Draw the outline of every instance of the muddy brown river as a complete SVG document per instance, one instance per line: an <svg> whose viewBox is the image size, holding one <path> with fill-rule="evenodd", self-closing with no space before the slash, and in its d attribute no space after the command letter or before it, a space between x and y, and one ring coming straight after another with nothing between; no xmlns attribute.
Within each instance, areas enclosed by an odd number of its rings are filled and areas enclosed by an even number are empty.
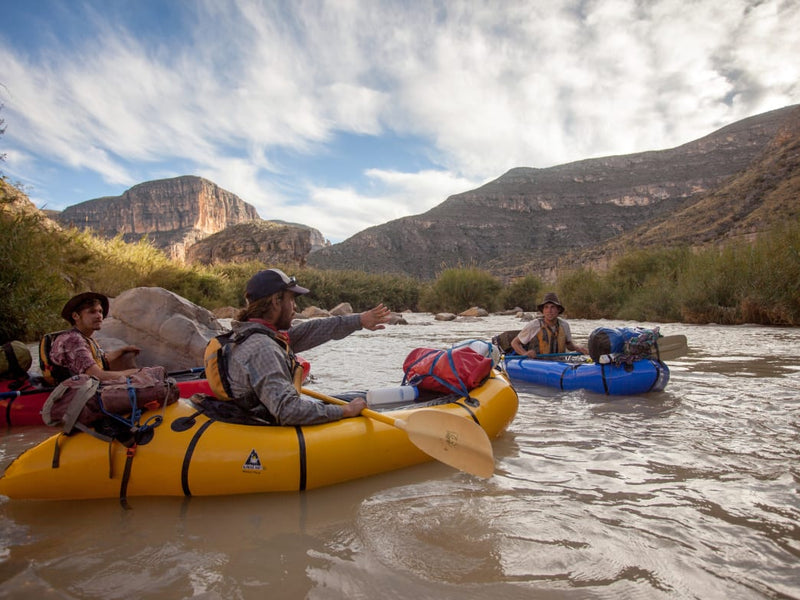
<svg viewBox="0 0 800 600"><path fill-rule="evenodd" d="M691 353L670 363L671 379L664 392L628 397L610 397L517 384L520 411L506 434L494 441L496 472L488 481L434 463L304 493L202 498L134 498L126 511L115 500L67 502L0 501L0 598L149 599L454 599L767 599L800 598L800 328L660 324L663 335L686 334ZM400 384L404 356L415 347L443 348L466 339L487 339L503 330L521 327L514 317L497 316L460 322L437 322L428 314L409 314L407 324L372 333L362 332L307 353L316 389L332 392ZM7 429L0 439L0 466L53 432L45 427ZM637 325L633 323L573 320L573 335L582 343L596 326Z"/></svg>

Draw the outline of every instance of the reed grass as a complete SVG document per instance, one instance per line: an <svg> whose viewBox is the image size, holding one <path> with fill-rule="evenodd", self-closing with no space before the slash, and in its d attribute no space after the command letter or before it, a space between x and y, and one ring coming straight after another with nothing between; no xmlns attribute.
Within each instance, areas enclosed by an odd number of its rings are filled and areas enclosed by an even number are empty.
<svg viewBox="0 0 800 600"><path fill-rule="evenodd" d="M49 235L43 228L41 217L34 215L14 215L0 211L0 313L3 317L0 321L0 343L16 339L25 341L38 339L45 331L63 328L64 324L59 315L71 283L62 267L66 266L60 253L61 248L57 237Z"/></svg>

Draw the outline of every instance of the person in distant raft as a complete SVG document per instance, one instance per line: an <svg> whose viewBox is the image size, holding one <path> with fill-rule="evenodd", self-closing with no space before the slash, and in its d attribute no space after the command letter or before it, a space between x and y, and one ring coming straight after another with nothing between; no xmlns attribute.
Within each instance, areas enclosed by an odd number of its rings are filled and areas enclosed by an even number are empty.
<svg viewBox="0 0 800 600"><path fill-rule="evenodd" d="M137 372L139 368L120 368L120 370L110 370L109 365L133 366L134 358L141 350L135 346L126 346L105 353L93 338L94 332L101 329L103 320L109 313L109 301L105 295L94 292L86 292L77 295L68 300L61 312L61 316L72 325L72 329L59 334L52 343L50 351L50 359L54 364L65 368L73 375L86 374L101 381L109 380Z"/></svg>
<svg viewBox="0 0 800 600"><path fill-rule="evenodd" d="M233 401L246 409L256 417L278 425L307 425L330 422L359 415L366 406L365 398L356 398L347 405L327 404L300 395L301 370L294 352L301 352L335 339L341 339L362 328L373 331L384 328L391 316L389 309L382 304L359 314L313 319L292 326L296 296L309 293L308 289L298 285L294 277L290 278L280 269L259 270L247 283L245 297L247 304L232 323L233 339L226 361L228 383Z"/></svg>
<svg viewBox="0 0 800 600"><path fill-rule="evenodd" d="M536 307L543 316L535 319L526 324L523 328L511 342L511 346L518 355L536 359L537 355L563 353L568 350L588 354L588 350L584 347L578 346L573 342L569 325L566 321L559 316L565 309L554 292L547 292L544 297L543 302Z"/></svg>

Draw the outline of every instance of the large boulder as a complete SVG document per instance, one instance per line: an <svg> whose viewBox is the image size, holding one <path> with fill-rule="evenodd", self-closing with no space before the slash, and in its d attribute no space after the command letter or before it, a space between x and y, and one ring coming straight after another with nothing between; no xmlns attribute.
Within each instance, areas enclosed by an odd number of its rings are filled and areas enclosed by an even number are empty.
<svg viewBox="0 0 800 600"><path fill-rule="evenodd" d="M330 317L331 313L328 311L315 306L307 307L297 315L300 318L306 319L315 318L321 318Z"/></svg>
<svg viewBox="0 0 800 600"><path fill-rule="evenodd" d="M480 307L474 306L458 314L458 316L465 317L488 317L489 315L488 311Z"/></svg>
<svg viewBox="0 0 800 600"><path fill-rule="evenodd" d="M128 290L111 300L109 317L104 321L102 329L94 335L105 350L112 350L124 344L136 345L142 350L136 360L139 367L161 365L169 372L202 366L204 350L208 341L214 336L224 332L228 328L209 311L165 289L156 287L139 287Z"/></svg>
<svg viewBox="0 0 800 600"><path fill-rule="evenodd" d="M330 315L337 316L343 316L353 314L353 309L351 303L345 302L337 305L337 306L330 310Z"/></svg>

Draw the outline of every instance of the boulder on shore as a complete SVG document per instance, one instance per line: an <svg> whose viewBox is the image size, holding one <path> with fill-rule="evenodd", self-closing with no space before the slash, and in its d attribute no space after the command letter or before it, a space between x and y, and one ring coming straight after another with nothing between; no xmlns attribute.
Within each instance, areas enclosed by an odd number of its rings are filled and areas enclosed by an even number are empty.
<svg viewBox="0 0 800 600"><path fill-rule="evenodd" d="M458 314L458 316L463 317L485 317L489 316L489 312L484 309L476 306L474 306Z"/></svg>
<svg viewBox="0 0 800 600"><path fill-rule="evenodd" d="M211 338L228 330L211 312L167 290L157 287L137 287L126 291L111 300L109 316L95 336L104 349L111 350L125 344L138 346L141 351L137 358L137 366L163 366L168 372L202 366L205 347Z"/></svg>

